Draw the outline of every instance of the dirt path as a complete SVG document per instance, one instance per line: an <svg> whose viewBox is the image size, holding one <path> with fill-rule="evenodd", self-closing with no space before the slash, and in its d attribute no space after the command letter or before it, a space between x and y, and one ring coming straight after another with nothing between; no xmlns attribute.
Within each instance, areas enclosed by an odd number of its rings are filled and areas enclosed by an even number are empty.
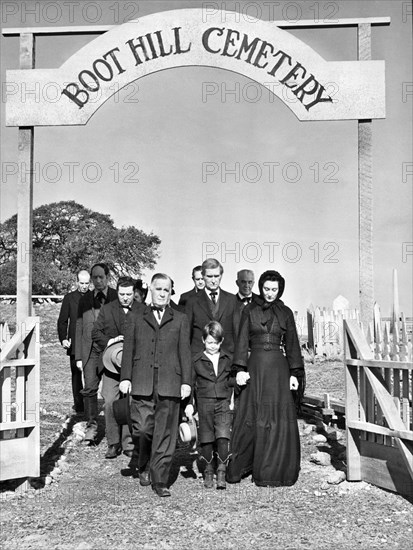
<svg viewBox="0 0 413 550"><path fill-rule="evenodd" d="M1 512L1 541L3 550L46 549L72 550L137 549L171 550L192 549L266 549L271 550L316 549L411 549L412 531L412 506L405 498L363 483L343 483L336 485L325 483L328 477L344 467L343 441L316 442L313 438L316 433L303 420L299 420L302 449L302 470L297 484L288 488L257 488L248 477L239 484L229 485L226 491L205 490L200 479L191 476L189 470L192 460L187 448L180 448L176 455L171 498L161 499L148 488L142 488L127 468L128 460L124 455L112 461L104 459L106 444L104 438L96 448L86 448L73 442L73 428L79 419L72 417L65 420L71 408L69 370L66 358L53 339L53 325L57 314L47 308L41 311L48 342L42 349L42 393L41 398L42 476L27 492L13 491L10 483L0 484ZM310 455L317 452L317 448L332 456L334 466L318 466L310 461ZM101 434L104 421L101 416Z"/></svg>
<svg viewBox="0 0 413 550"><path fill-rule="evenodd" d="M411 547L411 505L402 497L363 483L325 484L326 478L336 470L333 466L323 467L310 463L310 455L317 450L313 439L314 432L304 435L305 423L300 419L303 455L301 476L295 486L290 488L257 488L248 477L236 485L229 485L226 491L205 490L200 479L190 476L191 457L186 449L180 449L176 457L171 499L159 499L150 488L142 488L127 467L128 459L122 456L112 462L104 459L105 441L95 448L55 446L56 455L50 454L48 470L56 477L51 484L24 494L4 492L2 496L2 541L4 550L33 548L78 550L115 548L136 549L241 549L260 548L264 549L403 548ZM61 472L56 473L50 468L57 464ZM329 445L323 444L324 451Z"/></svg>

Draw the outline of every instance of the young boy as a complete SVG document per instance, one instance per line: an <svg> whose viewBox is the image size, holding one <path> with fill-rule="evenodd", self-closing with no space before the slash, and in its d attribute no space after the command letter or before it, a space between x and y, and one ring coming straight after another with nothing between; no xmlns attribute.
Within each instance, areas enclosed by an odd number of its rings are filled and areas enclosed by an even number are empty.
<svg viewBox="0 0 413 550"><path fill-rule="evenodd" d="M214 469L213 462L215 445L218 464L217 473L217 489L226 489L225 477L227 464L229 457L229 444L232 419L232 412L230 408L230 401L234 383L234 373L231 367L232 363L232 357L227 351L220 351L221 345L224 339L224 332L222 326L217 321L212 321L203 328L203 337L204 351L196 354L193 358L193 379L194 397L198 412L199 420L198 436L201 447L201 459L207 463L204 474L204 488L213 488ZM190 403L185 409L185 413L190 419L194 412L194 406Z"/></svg>

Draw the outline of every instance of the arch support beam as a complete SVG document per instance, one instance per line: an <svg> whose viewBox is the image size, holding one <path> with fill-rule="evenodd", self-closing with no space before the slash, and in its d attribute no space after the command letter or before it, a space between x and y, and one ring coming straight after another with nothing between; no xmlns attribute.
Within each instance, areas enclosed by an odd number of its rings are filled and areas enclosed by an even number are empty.
<svg viewBox="0 0 413 550"><path fill-rule="evenodd" d="M32 305L31 295L32 291L32 230L33 208L33 160L34 138L34 127L18 127L18 159L19 171L17 187L17 282L17 304L16 319L18 328L31 315ZM29 33L20 35L20 69L34 69L35 59L35 38L33 34Z"/></svg>
<svg viewBox="0 0 413 550"><path fill-rule="evenodd" d="M372 168L372 119L364 119L358 121L358 195L359 207L359 280L360 318L365 328L373 320L374 308L373 233L373 191ZM363 23L358 26L358 60L368 62L371 58L371 24Z"/></svg>

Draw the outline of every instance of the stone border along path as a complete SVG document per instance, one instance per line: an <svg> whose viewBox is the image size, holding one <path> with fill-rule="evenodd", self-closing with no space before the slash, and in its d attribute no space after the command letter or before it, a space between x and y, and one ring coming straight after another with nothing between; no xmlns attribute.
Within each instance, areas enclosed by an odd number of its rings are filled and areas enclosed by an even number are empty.
<svg viewBox="0 0 413 550"><path fill-rule="evenodd" d="M320 488L312 492L317 496L323 496L323 491L327 491L346 481L345 450L343 444L345 431L337 429L332 429L322 422L299 420L300 434L302 450L302 461L300 475L310 472L316 472L320 478ZM55 433L56 441L63 437L62 445L63 453L59 452L54 468L49 473L38 478L29 478L26 485L17 489L17 491L7 490L0 494L2 499L6 500L19 497L34 498L34 492L44 489L53 483L58 482L63 473L69 468L70 456L73 452L80 452L89 450L81 445L84 438L86 425L84 421L76 422L68 433L68 428L73 417L61 414L55 411L48 411L41 409L40 414L55 417L61 421L61 430ZM339 493L344 493L365 488L369 485L361 481L361 483L344 483L339 489ZM305 459L303 448L311 444L316 446L316 451L310 454L309 458ZM104 439L98 446L94 447L100 454L105 445ZM194 462L193 469L196 477L202 478ZM187 468L183 465L180 472L185 474ZM338 443L340 448L338 453L333 446ZM317 448L327 449L330 453ZM104 416L102 411L99 416ZM102 459L105 463L109 462ZM13 480L8 483L12 484Z"/></svg>

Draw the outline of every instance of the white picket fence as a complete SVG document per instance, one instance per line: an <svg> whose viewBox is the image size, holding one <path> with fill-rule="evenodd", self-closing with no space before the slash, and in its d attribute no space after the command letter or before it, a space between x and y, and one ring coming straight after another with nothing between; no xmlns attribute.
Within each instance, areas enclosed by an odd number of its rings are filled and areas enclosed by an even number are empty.
<svg viewBox="0 0 413 550"><path fill-rule="evenodd" d="M344 348L343 320L355 320L359 323L359 311L355 309L342 310L336 311L332 309L316 307L307 309L307 318L296 316L297 328L302 340L307 340L307 348L313 351L314 355L329 358L342 356ZM374 320L369 326L365 335L368 342L377 359L400 361L412 361L412 318L405 319L403 312L398 319L381 318L379 305L376 302L374 310Z"/></svg>

